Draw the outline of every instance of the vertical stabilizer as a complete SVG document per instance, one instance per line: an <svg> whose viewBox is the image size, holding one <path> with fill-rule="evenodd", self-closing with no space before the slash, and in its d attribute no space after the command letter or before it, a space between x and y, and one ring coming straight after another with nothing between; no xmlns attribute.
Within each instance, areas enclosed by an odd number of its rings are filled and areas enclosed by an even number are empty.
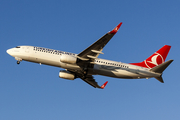
<svg viewBox="0 0 180 120"><path fill-rule="evenodd" d="M152 68L153 68L165 62L165 60L168 54L171 47L172 46L166 45L164 46L160 49L145 60L143 62L137 63L132 63L130 64L135 65L151 69Z"/></svg>

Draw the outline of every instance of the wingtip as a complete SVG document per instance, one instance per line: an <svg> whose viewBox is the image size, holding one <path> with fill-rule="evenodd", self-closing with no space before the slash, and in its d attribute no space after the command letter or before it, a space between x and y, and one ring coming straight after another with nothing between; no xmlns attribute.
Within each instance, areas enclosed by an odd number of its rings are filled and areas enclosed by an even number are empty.
<svg viewBox="0 0 180 120"><path fill-rule="evenodd" d="M104 89L108 82L107 80L101 87L101 89Z"/></svg>
<svg viewBox="0 0 180 120"><path fill-rule="evenodd" d="M120 27L121 27L122 23L121 21L113 30L108 33L112 34L116 34Z"/></svg>

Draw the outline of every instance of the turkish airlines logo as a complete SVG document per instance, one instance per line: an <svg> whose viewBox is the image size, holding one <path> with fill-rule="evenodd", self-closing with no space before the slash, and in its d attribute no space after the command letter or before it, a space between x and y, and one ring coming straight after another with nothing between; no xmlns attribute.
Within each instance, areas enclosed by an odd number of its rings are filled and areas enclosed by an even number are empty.
<svg viewBox="0 0 180 120"><path fill-rule="evenodd" d="M154 54L149 58L145 60L145 63L148 68L152 68L161 64L165 61L164 60L161 54L157 53Z"/></svg>
<svg viewBox="0 0 180 120"><path fill-rule="evenodd" d="M117 32L118 31L118 27L117 26L114 30Z"/></svg>
<svg viewBox="0 0 180 120"><path fill-rule="evenodd" d="M106 85L102 85L101 88L104 88L105 86Z"/></svg>

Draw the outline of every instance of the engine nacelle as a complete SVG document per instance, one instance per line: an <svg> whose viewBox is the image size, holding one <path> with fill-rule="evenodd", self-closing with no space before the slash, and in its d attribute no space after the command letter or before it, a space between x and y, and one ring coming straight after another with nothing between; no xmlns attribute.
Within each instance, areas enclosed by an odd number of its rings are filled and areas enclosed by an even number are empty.
<svg viewBox="0 0 180 120"><path fill-rule="evenodd" d="M61 55L60 61L64 63L76 64L75 63L77 62L77 58L72 56L63 54L64 55Z"/></svg>
<svg viewBox="0 0 180 120"><path fill-rule="evenodd" d="M59 77L62 78L70 80L74 80L75 79L75 75L67 71L63 70L62 69L59 73Z"/></svg>

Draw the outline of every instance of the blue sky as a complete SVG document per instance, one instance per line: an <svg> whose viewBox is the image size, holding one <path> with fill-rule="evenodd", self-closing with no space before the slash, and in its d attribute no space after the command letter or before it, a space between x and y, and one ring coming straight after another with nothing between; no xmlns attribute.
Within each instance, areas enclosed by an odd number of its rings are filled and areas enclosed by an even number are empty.
<svg viewBox="0 0 180 120"><path fill-rule="evenodd" d="M180 23L180 4L179 0L152 0L148 1L140 0L110 0L91 0L87 1L81 0L76 1L70 0L16 0L0 0L0 49L1 59L0 66L0 119L3 120L68 120L76 119L81 120L92 120L102 119L107 120L111 119L116 120L122 119L129 120L135 119L140 120L161 120L159 119L167 120L171 119L176 120L180 120L180 101L179 90L180 92L179 67L178 69L180 59L179 55ZM98 56L101 58L124 62L128 63L133 62L139 62L145 59L160 48L166 44L173 46L167 58L176 60L165 70L163 77L165 82L163 85L155 79L130 80L118 79L100 76L95 76L96 80L100 85L108 80L109 82L104 90L95 89L79 79L72 81L65 80L58 77L60 68L43 65L27 62L22 62L17 66L15 59L6 53L7 49L20 45L30 45L50 48L75 53L79 53L121 22L124 22L118 32L102 51L106 54Z"/></svg>

